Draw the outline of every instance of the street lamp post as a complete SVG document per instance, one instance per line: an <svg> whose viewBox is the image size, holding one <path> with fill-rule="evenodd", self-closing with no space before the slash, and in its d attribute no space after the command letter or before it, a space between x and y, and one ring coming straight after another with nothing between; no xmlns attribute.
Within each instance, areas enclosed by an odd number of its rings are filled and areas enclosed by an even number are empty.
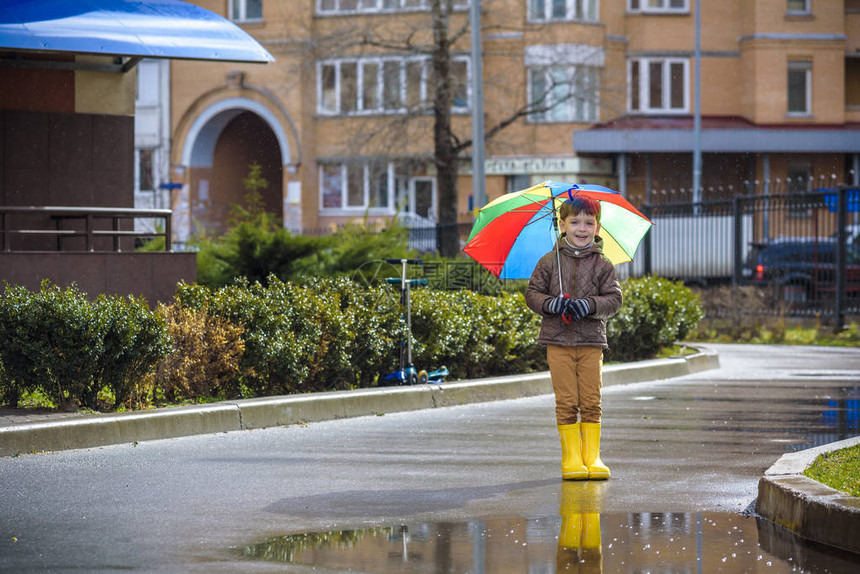
<svg viewBox="0 0 860 574"><path fill-rule="evenodd" d="M470 0L470 19L472 78L472 159L473 205L475 209L482 207L486 204L485 173L484 127L482 76L482 49L480 16L481 6L481 0Z"/></svg>

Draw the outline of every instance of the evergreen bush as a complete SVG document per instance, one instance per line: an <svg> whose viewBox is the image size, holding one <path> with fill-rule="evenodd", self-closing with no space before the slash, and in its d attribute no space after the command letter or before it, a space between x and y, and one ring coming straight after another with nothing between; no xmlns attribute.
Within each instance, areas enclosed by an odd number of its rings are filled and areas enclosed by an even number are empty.
<svg viewBox="0 0 860 574"><path fill-rule="evenodd" d="M7 285L0 301L0 392L5 403L15 406L24 391L42 391L58 406L78 404L96 409L101 395L112 395L114 406L186 399L255 397L373 386L379 377L399 368L400 343L405 333L405 314L398 289L385 283L367 286L345 277L307 279L303 284L288 283L270 274L266 284L244 280L216 289L196 284L179 284L173 304L151 312L144 300L102 295L91 303L74 287L62 289L45 283L38 293ZM411 290L413 364L419 371L447 366L453 379L513 374L546 369L544 349L535 343L541 318L527 309L522 292L503 292L491 297L467 290L438 290L416 287ZM684 285L652 276L623 282L624 306L607 324L612 360L629 361L654 357L661 348L687 336L704 315L698 297Z"/></svg>
<svg viewBox="0 0 860 574"><path fill-rule="evenodd" d="M103 347L96 361L95 379L90 391L97 392L106 387L113 393L115 409L126 402L146 375L160 359L168 353L171 347L165 319L161 313L152 311L143 298L110 296L102 294L94 301L93 308L100 324ZM96 408L96 396L90 395L83 400L85 405Z"/></svg>
<svg viewBox="0 0 860 574"><path fill-rule="evenodd" d="M44 281L39 292L33 293L24 287L7 285L0 306L0 352L9 383L15 389L6 392L7 403L14 407L23 390L42 389L50 399L61 408L69 408L77 401L86 406L95 406L95 399L99 389L95 388L94 378L98 361L104 351L104 342L99 321L94 308L75 286L61 289Z"/></svg>
<svg viewBox="0 0 860 574"><path fill-rule="evenodd" d="M704 315L698 296L680 282L675 282L655 276L628 279L621 284L624 301L620 312L607 321L607 336L612 361L629 361L653 358L661 348L683 339L695 328Z"/></svg>
<svg viewBox="0 0 860 574"><path fill-rule="evenodd" d="M39 292L32 292L21 286L6 286L0 301L0 359L4 373L2 384L3 402L15 407L23 392L41 390L59 408L70 408L76 404L95 409L99 407L99 393L105 390L114 395L114 407L125 401L138 381L169 348L162 317L148 308L142 299L102 295L93 303L74 286L62 288L44 281Z"/></svg>

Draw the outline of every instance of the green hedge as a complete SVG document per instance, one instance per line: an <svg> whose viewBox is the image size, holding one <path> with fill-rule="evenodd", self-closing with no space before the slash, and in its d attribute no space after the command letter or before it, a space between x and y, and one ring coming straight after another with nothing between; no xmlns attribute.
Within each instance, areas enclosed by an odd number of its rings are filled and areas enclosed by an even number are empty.
<svg viewBox="0 0 860 574"><path fill-rule="evenodd" d="M699 297L680 282L673 282L656 276L648 276L640 279L628 279L621 284L624 300L621 311L607 322L607 337L611 352L609 358L613 361L629 361L653 358L660 349L685 338L705 315Z"/></svg>
<svg viewBox="0 0 860 574"><path fill-rule="evenodd" d="M196 308L224 318L243 328L245 351L239 365L247 397L372 386L379 375L398 369L400 343L405 336L405 320L398 291L386 285L366 287L346 278L313 279L299 285L286 283L270 275L267 286L243 283L213 290L199 285L180 285L176 299L184 308ZM526 308L522 294L503 294L498 297L489 297L466 291L440 291L416 289L412 290L413 360L416 368L429 370L445 365L455 379L533 370L542 364L543 352L534 345L537 333L537 317Z"/></svg>
<svg viewBox="0 0 860 574"><path fill-rule="evenodd" d="M266 284L242 282L219 288L180 283L172 308L182 310L180 326L168 307L152 312L141 299L101 296L91 303L75 287L63 289L45 284L38 293L9 285L0 299L0 393L5 404L16 405L23 392L41 391L59 406L75 404L97 408L100 394L110 393L115 407L129 400L136 405L159 401L159 393L170 400L195 399L207 389L223 398L265 396L374 386L379 376L397 369L405 322L399 291L388 285L367 286L346 278L311 279L301 283L287 283L271 274ZM521 292L502 292L493 297L464 290L454 291L414 288L411 293L413 364L421 371L447 366L453 379L513 374L546 369L545 351L535 343L541 318L527 309ZM698 297L681 284L647 276L622 283L625 302L620 312L607 323L611 361L626 361L653 358L661 348L685 337L703 316ZM210 348L218 340L232 340L230 362ZM186 340L207 325L217 325L221 335ZM199 379L205 373L217 373L217 384L205 385ZM162 371L172 364L184 366L171 376ZM183 340L171 346L170 331ZM150 374L158 363L159 373Z"/></svg>
<svg viewBox="0 0 860 574"><path fill-rule="evenodd" d="M90 408L98 408L99 393L106 391L113 395L113 405L118 406L128 399L137 382L170 347L163 317L151 310L143 299L102 295L92 303L76 287L60 288L45 281L39 292L33 293L24 287L4 285L4 292L0 299L0 359L3 375L0 384L3 402L14 407L24 392L40 390L58 407L67 408L77 404Z"/></svg>

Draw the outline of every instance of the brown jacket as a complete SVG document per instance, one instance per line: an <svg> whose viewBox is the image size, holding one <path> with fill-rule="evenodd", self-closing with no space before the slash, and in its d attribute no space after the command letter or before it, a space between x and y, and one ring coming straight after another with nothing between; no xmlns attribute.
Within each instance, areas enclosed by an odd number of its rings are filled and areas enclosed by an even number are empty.
<svg viewBox="0 0 860 574"><path fill-rule="evenodd" d="M584 298L589 301L591 314L580 320L565 325L561 316L547 313L545 309L547 302L560 294L557 257L555 249L541 258L532 274L525 295L527 305L533 311L543 317L537 343L571 346L598 346L608 349L605 320L617 313L622 303L622 293L613 266L602 252L603 240L597 235L593 246L583 249L575 248L562 239L560 243L560 256L564 290L572 299Z"/></svg>

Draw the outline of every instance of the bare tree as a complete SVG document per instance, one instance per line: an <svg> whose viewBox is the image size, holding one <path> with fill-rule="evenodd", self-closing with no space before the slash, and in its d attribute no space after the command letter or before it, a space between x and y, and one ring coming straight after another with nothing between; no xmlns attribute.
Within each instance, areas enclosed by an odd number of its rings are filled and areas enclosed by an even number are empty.
<svg viewBox="0 0 860 574"><path fill-rule="evenodd" d="M469 31L468 13L453 8L465 4L451 0L428 0L429 12L406 13L392 25L370 27L380 21L357 18L344 19L338 26L318 32L311 43L314 61L327 58L360 57L365 54L383 54L424 58L429 62L426 98L402 102L402 113L385 115L384 120L378 115L364 115L353 119L353 129L344 130L349 136L343 143L345 156L357 149L383 157L402 154L416 138L428 138L432 132L433 147L428 156L436 168L440 228L442 232L438 242L440 254L454 257L459 251L459 240L455 225L458 221L458 193L457 184L459 164L473 144L471 137L458 138L453 111L458 95L467 93L466 75L455 73L455 68L464 61ZM594 103L599 94L596 82L584 83L580 76L560 78L549 74L541 92L532 94L530 99L523 94L513 95L502 110L495 109L485 133L485 139L490 140L512 125L528 117L537 118L575 100Z"/></svg>

